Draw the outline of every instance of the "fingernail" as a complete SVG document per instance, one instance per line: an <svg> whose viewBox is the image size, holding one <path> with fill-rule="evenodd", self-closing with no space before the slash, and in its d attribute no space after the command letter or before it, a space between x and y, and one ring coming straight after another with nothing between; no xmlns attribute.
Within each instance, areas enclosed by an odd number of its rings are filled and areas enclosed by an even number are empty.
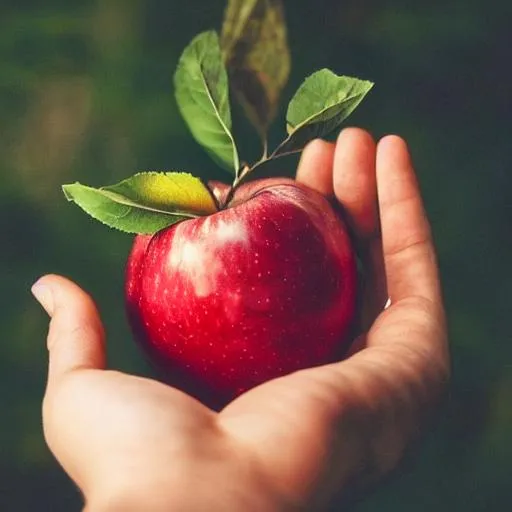
<svg viewBox="0 0 512 512"><path fill-rule="evenodd" d="M54 303L53 296L52 292L50 287L42 282L38 281L32 286L31 291L36 299L50 316L53 314Z"/></svg>

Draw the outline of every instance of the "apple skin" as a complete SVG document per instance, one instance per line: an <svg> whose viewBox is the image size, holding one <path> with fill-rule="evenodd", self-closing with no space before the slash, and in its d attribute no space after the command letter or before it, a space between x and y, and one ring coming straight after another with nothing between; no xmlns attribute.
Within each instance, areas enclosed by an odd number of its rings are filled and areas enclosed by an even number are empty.
<svg viewBox="0 0 512 512"><path fill-rule="evenodd" d="M169 381L207 403L224 404L241 393L265 381L304 368L324 364L339 358L350 342L348 336L355 313L357 284L355 258L346 226L324 196L286 177L247 182L236 190L227 207L212 215L183 221L150 236L137 235L127 264L126 275L126 302L129 319L136 338ZM217 198L225 198L227 189L217 183L211 188Z"/></svg>

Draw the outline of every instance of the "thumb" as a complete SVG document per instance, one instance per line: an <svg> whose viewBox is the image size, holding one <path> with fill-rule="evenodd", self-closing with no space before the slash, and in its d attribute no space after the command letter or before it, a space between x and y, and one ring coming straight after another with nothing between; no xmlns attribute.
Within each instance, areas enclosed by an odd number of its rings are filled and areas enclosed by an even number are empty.
<svg viewBox="0 0 512 512"><path fill-rule="evenodd" d="M49 353L49 364L48 385L51 385L67 373L84 369L104 369L105 363L104 330L96 307L90 296L76 285L67 279L54 275L47 275L38 280L32 287L32 293L47 312L51 318L47 342Z"/></svg>

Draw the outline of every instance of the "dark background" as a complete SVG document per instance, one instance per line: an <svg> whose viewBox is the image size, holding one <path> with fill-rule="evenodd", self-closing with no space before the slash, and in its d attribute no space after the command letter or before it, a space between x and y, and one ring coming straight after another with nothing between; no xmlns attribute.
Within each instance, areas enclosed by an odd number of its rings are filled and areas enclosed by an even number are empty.
<svg viewBox="0 0 512 512"><path fill-rule="evenodd" d="M44 343L48 319L29 294L30 284L43 273L55 272L70 276L95 295L107 326L111 366L129 371L146 372L125 323L122 302L123 268L131 237L104 228L64 201L59 185L77 180L97 186L121 180L139 170L185 170L199 175L214 169L207 156L195 145L175 107L171 79L181 50L199 30L220 27L224 1L189 0L181 3L170 0L2 0L0 8L0 360L0 509L8 511L79 511L80 497L49 454L41 434L40 405L44 387L47 357ZM438 247L449 319L454 371L453 382L445 409L411 460L388 482L355 507L356 511L507 510L512 502L512 342L509 318L512 250L511 47L512 2L505 0L454 0L422 2L362 0L285 0L294 65L286 100L306 75L321 67L375 81L376 87L349 122L370 129L377 138L390 131L407 137L414 156Z"/></svg>

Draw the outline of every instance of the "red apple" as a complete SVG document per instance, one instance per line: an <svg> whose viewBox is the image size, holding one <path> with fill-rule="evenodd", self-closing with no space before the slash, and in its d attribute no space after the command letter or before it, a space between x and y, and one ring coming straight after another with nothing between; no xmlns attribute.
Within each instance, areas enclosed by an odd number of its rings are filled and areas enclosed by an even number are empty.
<svg viewBox="0 0 512 512"><path fill-rule="evenodd" d="M128 313L136 336L153 361L170 376L179 375L180 384L185 390L204 398L204 390L224 403L246 390L270 379L301 369L333 361L349 344L348 336L356 305L356 270L355 259L346 227L329 203L322 195L292 180L277 178L251 182L238 188L225 208L212 215L183 221L150 236L137 236L127 264L126 293ZM217 197L225 196L225 191L218 187L213 189Z"/></svg>

